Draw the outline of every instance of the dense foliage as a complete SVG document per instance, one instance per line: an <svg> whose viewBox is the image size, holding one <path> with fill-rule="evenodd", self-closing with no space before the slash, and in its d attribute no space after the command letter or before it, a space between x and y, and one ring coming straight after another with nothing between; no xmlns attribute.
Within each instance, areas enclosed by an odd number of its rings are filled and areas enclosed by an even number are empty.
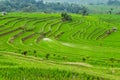
<svg viewBox="0 0 120 80"><path fill-rule="evenodd" d="M66 13L61 13L62 21L72 21L72 17Z"/></svg>
<svg viewBox="0 0 120 80"><path fill-rule="evenodd" d="M107 4L110 5L120 5L120 1L116 0L109 0Z"/></svg>
<svg viewBox="0 0 120 80"><path fill-rule="evenodd" d="M5 1L0 1L0 7L1 5L0 10L1 11L19 11L30 12L41 11L46 13L55 12L64 11L74 13L79 13L79 11L83 8L81 7L80 6L76 4L62 3L44 3L43 0L38 1L34 0L3 0Z"/></svg>

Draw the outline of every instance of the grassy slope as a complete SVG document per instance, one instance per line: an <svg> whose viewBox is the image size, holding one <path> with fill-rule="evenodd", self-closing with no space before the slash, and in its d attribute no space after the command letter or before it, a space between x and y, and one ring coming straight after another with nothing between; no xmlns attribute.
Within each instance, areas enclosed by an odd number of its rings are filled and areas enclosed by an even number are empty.
<svg viewBox="0 0 120 80"><path fill-rule="evenodd" d="M112 8L113 9L112 13L119 13L120 9L120 7L119 6L107 5L86 5L86 8L87 6L91 14L92 13L96 13L97 14L98 13L105 14Z"/></svg>
<svg viewBox="0 0 120 80"><path fill-rule="evenodd" d="M33 79L37 79L37 80L41 79L46 80L44 79L49 79L53 80L60 79L64 80L69 79L67 80L72 80L73 77L75 80L84 79L82 80L89 79L96 79L96 78L101 80L104 79L115 79L113 78L119 79L119 76L114 76L111 74L111 70L107 69L108 68L92 67L86 67L85 65L77 66L67 65L65 64L52 62L48 60L43 60L38 58L26 56L19 55L15 53L1 52L0 53L0 58L1 56L0 63L1 67L0 68L0 73L1 73L0 77L4 79L2 80L10 80L10 79L14 80L18 79L17 80L25 79L29 80ZM104 75L102 74L103 72L104 69ZM55 74L57 75L54 75Z"/></svg>
<svg viewBox="0 0 120 80"><path fill-rule="evenodd" d="M1 60L0 64L1 66L1 70L0 72L4 71L0 77L6 80L6 79L10 80L12 78L13 80L16 79L21 80L22 77L17 78L18 75L23 75L29 80L30 79L28 76L30 73L34 80L37 77L38 80L41 79L48 79L49 77L54 80L57 77L59 77L59 79L67 79L72 77L73 79L73 74L76 74L77 76L75 80L82 78L85 79L85 78L89 79L90 78L92 79L97 77L101 79L104 78L119 80L120 78L118 75L120 74L119 67L120 67L119 62L119 56L120 58L119 51L119 24L117 24L119 17L119 15L93 15L85 17L80 16L82 15L70 14L74 17L72 22L57 22L61 20L59 14L42 14L34 13L30 14L26 13L12 13L4 17L7 17L15 16L24 19L21 21L17 22L13 21L3 27L0 28L0 30L4 30L4 32L0 32L0 34L2 34L6 32L8 32L22 26L25 30L24 33L20 34L20 36L16 37L12 43L8 42L12 39L12 37L24 30L21 30L15 31L9 34L0 37L1 42L0 43L0 49L1 53L0 54ZM118 29L117 32L113 33L106 38L101 40L96 40L97 37L101 35L104 31L103 29L107 30L113 27L113 26L117 26ZM24 51L28 51L27 55L35 56L37 58L29 57L25 57L20 55L14 54L13 53L19 53L21 54ZM41 37L41 40L37 43L36 44L37 37ZM48 53L50 55L48 60L45 58ZM17 74L13 77L14 73L13 70L15 70ZM23 41L21 40L26 37L27 37L29 38ZM35 34L36 35L28 37L29 36L29 35L33 34L34 32ZM43 59L43 61L39 61L39 57ZM51 76L55 74L59 74L55 77ZM86 67L86 65L90 65L93 67ZM34 75L37 71L39 75ZM5 22L1 20L0 23L4 23ZM42 75L43 73L43 77L38 77L38 76ZM27 71L31 71L31 72L26 74ZM22 68L23 72L19 72ZM52 71L51 75L47 73L51 72ZM112 64L113 66L112 71L111 68ZM109 21L110 20L112 20L113 18L113 22ZM10 29L9 26L13 26ZM65 33L61 35L61 32ZM112 75L111 71L112 72L115 71ZM9 73L6 76L5 73ZM50 62L52 59L53 63ZM6 60L6 57L10 57L8 58ZM64 75L65 73L64 77L60 77ZM63 65L63 64L67 64L68 65ZM110 41L114 41L114 43L112 42ZM32 68L37 67L34 69ZM0 17L2 19L3 17ZM8 52L14 52L10 53ZM113 61L110 60L113 59ZM39 71L42 70L42 72ZM29 62L32 61L34 62ZM71 63L66 63L69 62ZM73 63L76 62L78 63Z"/></svg>

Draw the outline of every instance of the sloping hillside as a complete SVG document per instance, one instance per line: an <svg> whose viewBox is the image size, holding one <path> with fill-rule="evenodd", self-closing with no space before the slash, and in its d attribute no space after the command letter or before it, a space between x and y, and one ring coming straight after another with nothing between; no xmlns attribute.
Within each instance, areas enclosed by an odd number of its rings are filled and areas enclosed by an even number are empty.
<svg viewBox="0 0 120 80"><path fill-rule="evenodd" d="M61 19L61 14L57 14L37 13L8 13L10 14L4 16L0 16L0 78L3 80L22 80L26 79L29 80L34 79L38 80L42 79L45 80L47 79L56 80L57 78L61 80L73 80L71 79L80 80L80 79L87 80L95 80L93 79L100 80L118 80L120 79L119 74L120 76L120 46L119 48L120 43L119 36L120 32L119 31L120 27L119 20L120 16L118 15L94 15L84 16L77 14L69 14L71 15L73 20L71 21L65 21Z"/></svg>

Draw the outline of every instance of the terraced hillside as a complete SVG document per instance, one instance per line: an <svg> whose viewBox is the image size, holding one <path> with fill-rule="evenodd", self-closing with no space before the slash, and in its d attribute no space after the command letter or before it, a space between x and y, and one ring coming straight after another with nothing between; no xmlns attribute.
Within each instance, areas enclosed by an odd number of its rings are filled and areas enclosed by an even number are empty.
<svg viewBox="0 0 120 80"><path fill-rule="evenodd" d="M71 14L73 21L62 21L61 18L60 14L54 14L26 13L8 13L10 14L4 16L0 16L0 71L0 78L4 80L49 80L47 79L54 80L112 80L110 79L118 80L120 79L119 74L120 76L120 61L119 56L120 58L119 37L118 39L119 31L119 25L113 22L109 22L107 16L109 16L110 15L106 15L107 20L102 16L92 16L94 15L84 17L80 15L75 14ZM115 39L117 38L118 40ZM21 76L19 77L16 76Z"/></svg>

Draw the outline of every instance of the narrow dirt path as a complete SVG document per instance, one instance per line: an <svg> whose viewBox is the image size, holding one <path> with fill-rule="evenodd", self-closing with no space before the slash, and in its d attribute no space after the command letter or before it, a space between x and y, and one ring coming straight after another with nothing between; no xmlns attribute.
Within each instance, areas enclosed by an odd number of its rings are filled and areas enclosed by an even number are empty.
<svg viewBox="0 0 120 80"><path fill-rule="evenodd" d="M87 63L79 62L64 62L63 64L69 65L82 66L90 68L93 68L93 66Z"/></svg>

